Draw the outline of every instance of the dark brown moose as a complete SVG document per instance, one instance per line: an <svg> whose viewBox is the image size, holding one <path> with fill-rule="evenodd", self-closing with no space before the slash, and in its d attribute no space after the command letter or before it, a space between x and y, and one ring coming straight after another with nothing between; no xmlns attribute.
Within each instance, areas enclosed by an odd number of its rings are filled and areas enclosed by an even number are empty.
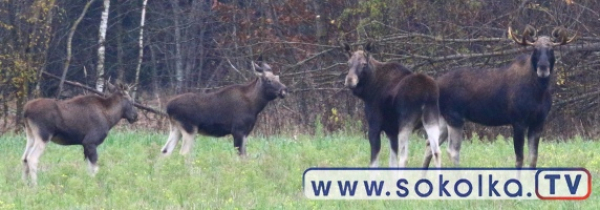
<svg viewBox="0 0 600 210"><path fill-rule="evenodd" d="M371 156L370 167L378 167L378 157L381 146L380 136L383 131L390 140L390 156L389 163L390 167L406 167L408 154L408 139L413 130L423 125L427 133L429 144L436 145L429 148L435 155L435 163L437 167L441 167L440 150L437 146L440 133L438 100L439 92L438 87L434 79L425 75L412 72L402 65L395 62L381 62L374 59L369 52L371 47L370 43L365 46L365 50L350 51L350 47L345 43L344 48L351 56L348 62L349 70L345 80L345 86L351 89L353 94L365 102L365 112L368 123L368 137L371 148Z"/></svg>
<svg viewBox="0 0 600 210"><path fill-rule="evenodd" d="M179 139L183 136L182 145L180 152L183 155L188 154L193 144L195 136L198 133L209 136L220 137L231 134L233 137L233 143L240 156L245 156L246 152L246 138L253 129L258 115L265 107L270 102L278 97L283 98L287 95L287 87L279 81L279 76L274 74L268 64L261 62L262 65L252 64L258 77L250 82L243 84L239 84L227 86L208 93L187 93L176 96L169 101L166 109L170 122L170 133L166 143L161 151L166 156L170 155L175 147Z"/></svg>
<svg viewBox="0 0 600 210"><path fill-rule="evenodd" d="M538 145L546 117L551 108L552 102L550 87L552 74L555 62L554 47L567 44L573 41L576 35L568 38L564 29L557 28L552 32L553 37L543 36L538 37L535 29L528 25L520 39L514 35L510 27L508 29L508 35L516 43L523 46L533 46L533 51L529 54L519 55L510 65L497 68L460 68L452 70L437 79L440 90L440 109L448 129L443 129L440 143L449 140L448 153L455 166L459 166L459 154L463 137L462 130L465 121L469 121L487 126L494 126L511 125L513 129L513 137L517 168L522 168L525 131L527 130L529 149L530 167L535 168L537 163ZM430 162L431 154L427 154L425 166Z"/></svg>
<svg viewBox="0 0 600 210"><path fill-rule="evenodd" d="M110 129L123 118L127 119L129 123L134 123L137 119L137 112L134 107L133 102L128 92L129 88L123 84L114 85L107 83L108 96L89 95L79 96L63 101L45 98L29 101L24 107L24 119L27 142L22 159L24 167L23 178L27 182L27 175L30 175L32 184L37 184L37 168L40 157L49 141L62 145L83 145L84 158L88 161L91 174L95 175L98 170L97 160L98 156L96 148L104 141Z"/></svg>

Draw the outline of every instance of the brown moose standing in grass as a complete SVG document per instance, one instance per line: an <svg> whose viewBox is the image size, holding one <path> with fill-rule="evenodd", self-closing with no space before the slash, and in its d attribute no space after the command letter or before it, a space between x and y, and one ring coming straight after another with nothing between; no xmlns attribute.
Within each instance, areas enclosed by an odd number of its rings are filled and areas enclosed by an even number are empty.
<svg viewBox="0 0 600 210"><path fill-rule="evenodd" d="M521 168L523 164L524 137L528 137L529 149L530 167L535 168L537 164L538 146L544 123L552 105L551 80L555 63L554 48L574 41L576 35L568 38L564 29L556 28L552 33L553 37L543 36L538 37L535 29L528 25L525 29L521 38L515 36L509 26L508 35L516 43L523 46L533 46L531 53L518 56L511 64L497 68L471 68L465 67L452 70L437 79L440 90L440 111L447 124L447 129L443 129L440 143L449 140L448 152L455 166L459 166L459 155L463 138L462 129L465 121L469 121L487 126L494 126L511 125L513 129L513 137L517 168ZM431 154L427 154L425 166L429 165Z"/></svg>
<svg viewBox="0 0 600 210"><path fill-rule="evenodd" d="M424 74L413 73L401 64L394 62L379 62L370 55L371 43L367 43L363 50L351 51L348 45L344 43L344 48L349 54L350 58L348 62L349 70L345 79L345 86L351 89L352 93L365 102L365 113L368 124L368 137L371 148L371 156L370 167L378 167L378 157L381 146L380 136L383 131L390 140L390 152L389 167L406 167L408 158L408 139L413 130L422 125L427 133L429 145L433 145L427 153L434 154L436 167L441 167L440 150L438 146L438 138L440 134L438 100L439 92L438 87L434 79Z"/></svg>
<svg viewBox="0 0 600 210"><path fill-rule="evenodd" d="M88 95L78 96L71 99L62 101L44 98L30 101L24 106L24 119L27 142L22 159L24 168L23 178L26 182L29 174L32 184L37 185L37 174L39 159L49 141L62 145L82 145L84 150L84 157L88 161L91 174L95 175L98 170L97 160L98 156L96 149L104 140L112 127L118 123L122 118L127 119L129 123L134 123L138 116L129 93L129 87L118 83L117 87L107 82L108 96Z"/></svg>
<svg viewBox="0 0 600 210"><path fill-rule="evenodd" d="M253 129L258 115L265 107L269 102L279 97L284 98L287 93L287 87L279 81L279 76L273 73L270 66L263 62L259 65L252 63L258 77L252 81L245 84L239 84L227 86L208 93L187 93L176 96L169 101L166 109L170 122L170 133L166 143L160 151L166 156L170 155L177 144L178 140L183 136L183 141L180 153L184 155L189 153L194 141L195 135L199 133L208 136L220 137L231 134L233 138L234 147L237 148L239 156L245 156L246 152L246 138Z"/></svg>

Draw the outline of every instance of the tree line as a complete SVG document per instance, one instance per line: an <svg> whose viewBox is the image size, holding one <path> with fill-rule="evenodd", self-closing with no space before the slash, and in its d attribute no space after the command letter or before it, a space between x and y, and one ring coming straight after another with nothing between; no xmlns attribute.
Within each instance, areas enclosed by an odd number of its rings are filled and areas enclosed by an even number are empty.
<svg viewBox="0 0 600 210"><path fill-rule="evenodd" d="M253 79L250 62L261 56L281 73L281 80L291 90L288 97L269 106L259 118L256 133L308 133L333 132L341 130L364 131L363 105L343 87L343 77L347 70L346 59L340 43L357 46L372 40L378 60L401 62L415 71L436 76L458 66L477 66L490 67L503 65L529 48L515 46L507 36L508 25L519 31L528 23L547 35L556 25L579 37L574 44L558 48L556 75L553 82L554 103L545 135L553 138L579 135L597 137L600 133L598 129L600 88L599 59L600 39L600 3L593 0L554 0L544 1L522 0L462 0L456 1L422 0L327 0L321 1L287 0L95 0L78 1L57 0L7 0L0 3L0 130L5 131L20 127L19 117L25 101L38 97L68 98L78 94L90 94L90 91L64 83L50 75L100 90L105 79L136 85L135 98L137 103L160 111L170 96L183 92L204 91ZM493 128L468 125L466 132L490 137L511 132L506 128ZM150 128L164 128L165 122L160 115L142 111L147 120L135 126Z"/></svg>

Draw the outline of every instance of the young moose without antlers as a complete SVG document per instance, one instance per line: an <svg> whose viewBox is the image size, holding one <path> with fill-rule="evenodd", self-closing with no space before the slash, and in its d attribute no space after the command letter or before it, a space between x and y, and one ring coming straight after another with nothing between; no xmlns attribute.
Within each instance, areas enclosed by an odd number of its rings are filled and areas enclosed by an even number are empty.
<svg viewBox="0 0 600 210"><path fill-rule="evenodd" d="M438 78L437 82L440 88L440 111L448 126L442 135L441 144L447 139L449 140L448 152L455 166L459 166L459 155L462 139L462 130L465 120L488 126L512 125L513 130L514 149L516 157L516 167L521 168L523 164L523 154L525 131L529 130L527 134L529 146L530 167L535 168L537 163L538 145L546 117L551 108L552 102L550 89L551 83L551 76L555 65L554 47L570 43L574 40L575 36L568 38L564 30L558 28L553 31L554 40L547 36L538 37L534 28L528 25L524 31L522 38L514 36L510 27L508 29L508 35L514 42L523 46L534 46L532 53L518 56L510 65L499 68L482 69L478 68L461 68L453 70ZM431 154L427 155L425 167L429 164Z"/></svg>
<svg viewBox="0 0 600 210"><path fill-rule="evenodd" d="M210 136L221 137L232 133L234 141L234 147L236 147L240 156L245 156L246 152L245 145L248 134L252 131L257 119L257 115L263 110L268 103L278 97L283 98L287 95L287 87L279 81L279 76L273 74L269 65L263 62L260 66L254 63L252 64L258 77L254 80L245 84L233 85L221 88L209 93L187 93L176 96L168 102L166 110L170 120L170 133L167 141L161 151L165 155L170 155L175 147L180 137L183 135L183 141L180 153L184 155L190 152L196 133Z"/></svg>
<svg viewBox="0 0 600 210"><path fill-rule="evenodd" d="M23 176L24 181L29 174L33 184L37 184L37 167L40 157L49 141L62 145L82 145L84 150L84 155L89 164L92 175L96 174L98 170L97 162L98 156L96 149L105 139L110 129L115 125L123 118L127 119L129 123L134 123L137 119L137 113L133 105L133 102L128 93L128 87L120 84L116 87L109 83L106 86L109 93L106 97L92 95L78 96L69 100L61 101L53 99L36 99L29 102L25 105L24 110L25 127L27 142L22 159L24 167Z"/></svg>
<svg viewBox="0 0 600 210"><path fill-rule="evenodd" d="M353 94L365 102L365 112L368 123L368 136L371 148L370 167L378 167L378 157L381 145L380 138L382 130L388 136L390 143L390 156L389 163L390 167L406 167L408 158L408 139L413 130L422 124L427 132L429 144L433 145L428 152L435 154L435 163L437 167L441 167L440 149L437 147L440 130L438 123L439 118L438 97L439 91L434 79L426 75L414 73L399 63L393 62L386 63L377 61L368 53L371 47L370 43L365 46L365 51L359 50L351 53L349 45L344 44L345 50L351 55L348 62L349 70L345 80L345 85L351 89Z"/></svg>

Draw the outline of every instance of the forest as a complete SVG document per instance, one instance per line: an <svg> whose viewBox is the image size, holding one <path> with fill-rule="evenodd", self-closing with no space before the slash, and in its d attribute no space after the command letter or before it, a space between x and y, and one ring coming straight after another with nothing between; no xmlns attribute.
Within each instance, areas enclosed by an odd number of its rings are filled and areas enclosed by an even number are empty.
<svg viewBox="0 0 600 210"><path fill-rule="evenodd" d="M271 104L260 114L255 132L266 134L328 133L351 129L366 131L362 103L344 85L344 77L348 70L347 58L340 43L347 43L354 47L360 47L367 42L373 42L377 60L400 62L416 72L424 73L435 77L459 66L498 67L509 63L519 54L527 52L532 48L517 46L507 35L508 26L519 32L529 25L535 27L539 34L550 34L555 27L563 27L569 34L578 36L574 42L556 49L557 59L552 84L553 104L543 136L550 139L566 139L576 136L600 138L600 13L600 2L592 0L363 0L121 0L0 0L0 133L20 130L23 105L29 100L41 97L64 99L93 92L70 84L74 83L100 90L105 79L135 85L134 98L137 103L155 110L164 110L167 100L179 93L208 91L228 85L247 82L254 78L251 63L261 57L280 73L281 80L289 89L289 96ZM131 126L137 129L166 129L168 122L165 117L152 111L139 109L141 121ZM464 133L494 139L498 135L510 136L510 127L486 127L468 124Z"/></svg>

